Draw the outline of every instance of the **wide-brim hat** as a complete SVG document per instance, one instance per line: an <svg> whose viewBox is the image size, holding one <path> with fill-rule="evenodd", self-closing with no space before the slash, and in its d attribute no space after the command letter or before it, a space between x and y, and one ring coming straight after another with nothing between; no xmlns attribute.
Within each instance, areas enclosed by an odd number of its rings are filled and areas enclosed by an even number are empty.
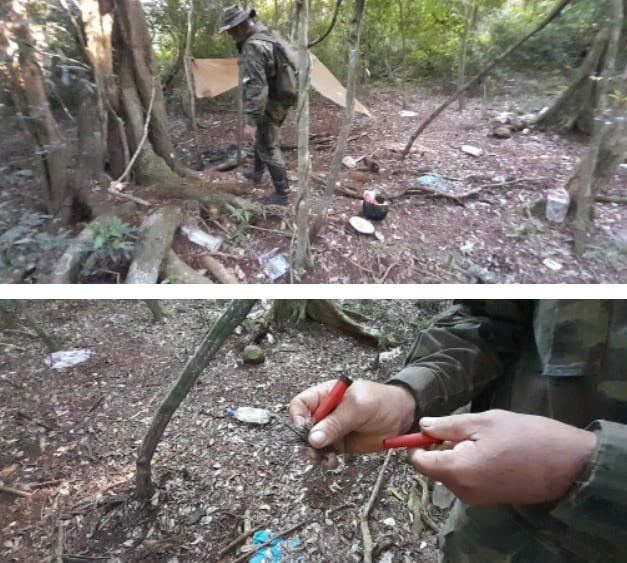
<svg viewBox="0 0 627 563"><path fill-rule="evenodd" d="M223 9L222 16L222 26L219 31L220 34L240 24L246 20L255 17L256 13L255 9L242 9L236 5Z"/></svg>

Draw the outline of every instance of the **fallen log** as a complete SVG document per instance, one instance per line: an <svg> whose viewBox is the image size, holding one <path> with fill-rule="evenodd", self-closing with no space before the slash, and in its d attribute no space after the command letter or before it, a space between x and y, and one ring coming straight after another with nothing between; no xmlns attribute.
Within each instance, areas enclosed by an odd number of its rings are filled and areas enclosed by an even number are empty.
<svg viewBox="0 0 627 563"><path fill-rule="evenodd" d="M174 251L169 250L162 264L162 277L165 279L172 279L173 283L192 284L212 284L213 282L207 277L198 272L185 263Z"/></svg>
<svg viewBox="0 0 627 563"><path fill-rule="evenodd" d="M78 236L74 238L56 264L51 274L50 283L55 284L66 284L75 283L80 270L81 264L92 249L95 238L95 232L111 218L107 216L101 216L88 223Z"/></svg>
<svg viewBox="0 0 627 563"><path fill-rule="evenodd" d="M137 284L148 283L153 284L157 282L161 264L171 244L175 231L182 219L182 211L177 207L166 207L158 210L148 217L140 229L140 238L136 246L134 257L129 269L126 279L126 284Z"/></svg>
<svg viewBox="0 0 627 563"><path fill-rule="evenodd" d="M221 283L226 284L237 284L239 283L235 276L228 271L223 265L210 255L204 255L199 258L200 263Z"/></svg>

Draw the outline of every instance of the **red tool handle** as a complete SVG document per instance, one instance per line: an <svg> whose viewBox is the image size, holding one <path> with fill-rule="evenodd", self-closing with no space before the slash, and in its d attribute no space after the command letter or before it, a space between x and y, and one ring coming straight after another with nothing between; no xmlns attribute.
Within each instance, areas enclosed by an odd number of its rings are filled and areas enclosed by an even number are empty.
<svg viewBox="0 0 627 563"><path fill-rule="evenodd" d="M315 411L312 417L312 421L314 425L323 419L335 409L341 400L347 389L352 384L352 380L348 376L342 375L335 383L326 396L322 400Z"/></svg>
<svg viewBox="0 0 627 563"><path fill-rule="evenodd" d="M421 447L426 445L443 443L443 441L422 432L417 433L402 435L385 439L383 441L384 448L389 449L407 447Z"/></svg>

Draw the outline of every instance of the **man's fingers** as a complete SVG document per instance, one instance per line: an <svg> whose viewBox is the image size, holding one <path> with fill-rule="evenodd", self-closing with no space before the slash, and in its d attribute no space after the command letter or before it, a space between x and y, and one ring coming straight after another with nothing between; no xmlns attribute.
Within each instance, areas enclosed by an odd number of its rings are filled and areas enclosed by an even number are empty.
<svg viewBox="0 0 627 563"><path fill-rule="evenodd" d="M443 440L457 443L468 439L472 439L472 435L477 431L477 414L462 414L440 417L424 417L420 419L420 427L426 433L436 438Z"/></svg>
<svg viewBox="0 0 627 563"><path fill-rule="evenodd" d="M429 451L423 449L418 448L408 450L410 461L415 469L420 473L425 475L435 480L442 481L446 480L446 476L449 472L451 463L453 460L454 450L433 450Z"/></svg>

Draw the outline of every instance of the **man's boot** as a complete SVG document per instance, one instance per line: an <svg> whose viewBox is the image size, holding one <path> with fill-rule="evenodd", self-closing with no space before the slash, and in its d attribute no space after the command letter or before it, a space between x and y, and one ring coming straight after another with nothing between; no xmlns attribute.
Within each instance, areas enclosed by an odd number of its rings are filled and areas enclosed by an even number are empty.
<svg viewBox="0 0 627 563"><path fill-rule="evenodd" d="M256 185L260 185L262 183L262 179L265 168L265 163L261 159L257 151L255 149L254 156L254 167L252 172L243 172L243 176L248 180L252 182Z"/></svg>
<svg viewBox="0 0 627 563"><path fill-rule="evenodd" d="M259 201L264 205L279 205L286 206L288 203L288 198L289 188L287 174L285 168L275 165L267 164L271 176L275 191L273 194L262 197Z"/></svg>

